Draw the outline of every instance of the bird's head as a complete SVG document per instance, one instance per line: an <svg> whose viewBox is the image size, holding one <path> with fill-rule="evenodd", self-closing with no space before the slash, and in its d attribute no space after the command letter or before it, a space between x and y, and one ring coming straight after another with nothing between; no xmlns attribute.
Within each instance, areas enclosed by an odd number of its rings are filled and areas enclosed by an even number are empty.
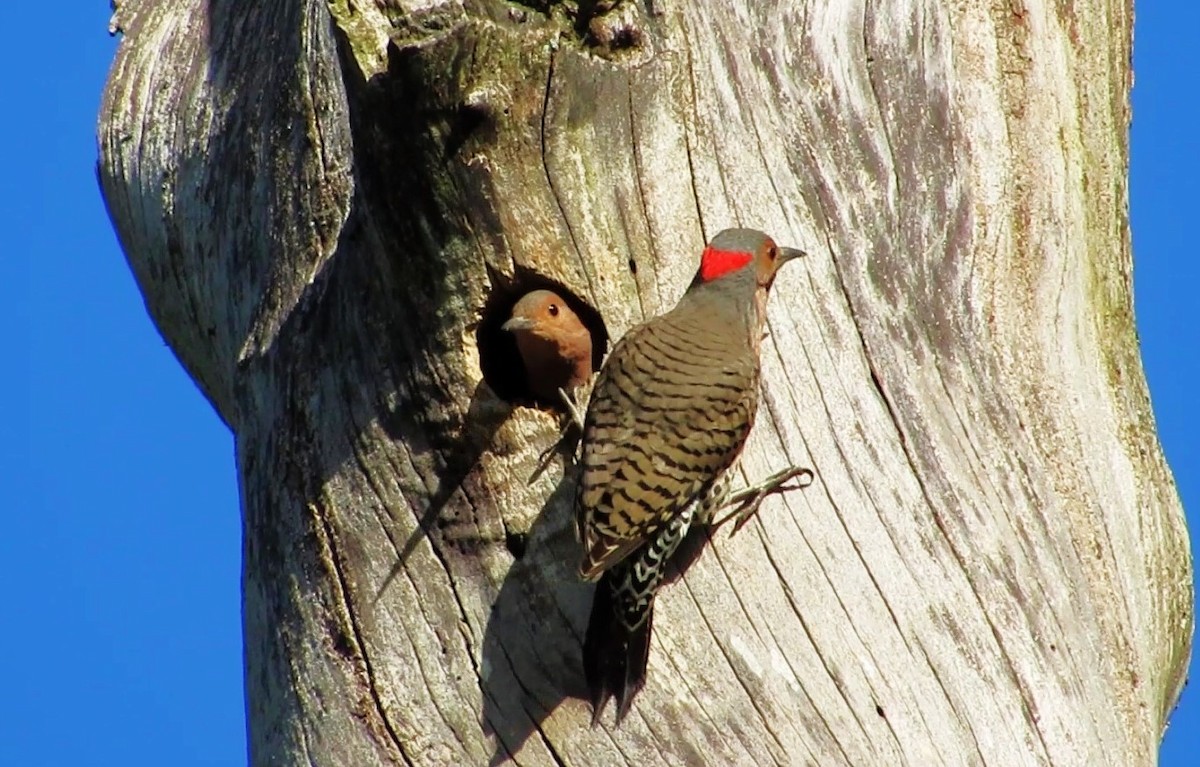
<svg viewBox="0 0 1200 767"><path fill-rule="evenodd" d="M555 339L585 331L581 321L564 300L557 294L549 290L539 289L526 294L514 305L511 317L501 326L504 330L519 334L529 334L548 339Z"/></svg>
<svg viewBox="0 0 1200 767"><path fill-rule="evenodd" d="M756 284L764 288L769 288L779 268L790 260L806 255L803 251L793 248L778 246L771 237L760 231L751 229L736 228L723 230L713 237L702 253L700 266L695 278L694 283L709 283L735 273L746 273L742 270L753 270Z"/></svg>

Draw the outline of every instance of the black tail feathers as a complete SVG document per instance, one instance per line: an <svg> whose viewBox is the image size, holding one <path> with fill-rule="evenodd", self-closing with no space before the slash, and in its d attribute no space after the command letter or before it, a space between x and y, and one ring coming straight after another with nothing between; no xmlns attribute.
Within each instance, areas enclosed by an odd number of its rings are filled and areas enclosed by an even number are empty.
<svg viewBox="0 0 1200 767"><path fill-rule="evenodd" d="M620 592L616 587L622 576L619 567L603 576L596 590L583 648L583 664L593 706L592 726L596 726L609 699L616 697L616 724L620 723L628 712L634 697L645 683L653 615L653 599L644 604L621 604L628 601L628 592Z"/></svg>

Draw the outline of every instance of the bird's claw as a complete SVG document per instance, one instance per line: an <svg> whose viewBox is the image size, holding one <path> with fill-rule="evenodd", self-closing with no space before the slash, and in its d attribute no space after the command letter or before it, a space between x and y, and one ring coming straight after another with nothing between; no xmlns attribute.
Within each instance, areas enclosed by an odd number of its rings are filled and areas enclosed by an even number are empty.
<svg viewBox="0 0 1200 767"><path fill-rule="evenodd" d="M735 535L754 515L763 501L769 496L774 494L809 487L816 477L810 468L797 466L793 466L772 475L756 485L748 487L730 495L723 506L736 506L733 510L720 520L713 523L712 527L715 531L732 519L736 520L730 536ZM785 484L794 478L799 478L799 484L789 485Z"/></svg>
<svg viewBox="0 0 1200 767"><path fill-rule="evenodd" d="M563 404L572 422L577 426L582 434L584 424L584 418L578 405L570 394L560 387L558 393Z"/></svg>
<svg viewBox="0 0 1200 767"><path fill-rule="evenodd" d="M534 481L548 466L555 453L566 447L564 455L568 460L574 460L578 447L577 443L572 444L572 439L577 439L582 434L584 421L580 408L572 396L560 387L557 392L568 415L568 420L563 424L556 441L540 453L535 470L529 481ZM578 426L578 431L573 433L572 426Z"/></svg>

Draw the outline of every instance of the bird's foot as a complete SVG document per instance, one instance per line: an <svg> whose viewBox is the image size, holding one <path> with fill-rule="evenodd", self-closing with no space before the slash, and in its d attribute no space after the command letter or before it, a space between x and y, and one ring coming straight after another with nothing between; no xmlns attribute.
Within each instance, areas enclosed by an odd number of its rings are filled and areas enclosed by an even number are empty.
<svg viewBox="0 0 1200 767"><path fill-rule="evenodd" d="M726 500L722 507L736 507L710 527L715 531L732 519L735 521L731 536L736 534L748 520L754 516L762 502L769 496L774 494L809 487L814 480L814 472L808 467L792 466L770 476L758 484L748 487L730 495ZM793 479L798 479L800 483L792 485L785 484Z"/></svg>
<svg viewBox="0 0 1200 767"><path fill-rule="evenodd" d="M579 406L571 395L566 392L563 388L559 388L558 393L563 404L564 405L571 420L579 429L581 434L584 426L584 417Z"/></svg>
<svg viewBox="0 0 1200 767"><path fill-rule="evenodd" d="M572 462L576 459L579 438L582 434L584 421L582 410L574 398L563 389L559 387L558 392L561 401L566 410L568 417L563 423L556 440L539 455L537 464L534 472L530 478L530 482L534 481L549 465L555 454L561 453L566 461Z"/></svg>
<svg viewBox="0 0 1200 767"><path fill-rule="evenodd" d="M558 392L569 418L563 423L556 440L540 454L535 471L529 481L536 479L548 466L554 455L561 452L568 461L574 461L578 446L577 441L583 430L583 419L580 409L571 395L560 387Z"/></svg>
<svg viewBox="0 0 1200 767"><path fill-rule="evenodd" d="M567 421L552 444L543 450L539 455L535 470L529 479L531 483L546 470L556 454L560 454L569 465L577 460L578 442L578 433L572 428L574 421Z"/></svg>

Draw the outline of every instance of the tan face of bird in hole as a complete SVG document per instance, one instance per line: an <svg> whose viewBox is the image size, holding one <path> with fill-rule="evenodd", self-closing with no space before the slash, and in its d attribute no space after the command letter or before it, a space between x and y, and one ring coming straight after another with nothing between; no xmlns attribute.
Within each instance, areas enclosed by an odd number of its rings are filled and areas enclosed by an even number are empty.
<svg viewBox="0 0 1200 767"><path fill-rule="evenodd" d="M571 308L558 294L544 289L530 292L521 298L513 307L511 318L502 325L503 329L513 333L525 367L531 388L540 398L553 398L559 388L568 389L577 386L591 375L592 343L590 332Z"/></svg>
<svg viewBox="0 0 1200 767"><path fill-rule="evenodd" d="M503 329L520 334L525 333L553 340L580 334L586 334L586 329L578 317L560 296L550 290L535 290L525 295L514 305L511 318L502 326Z"/></svg>

